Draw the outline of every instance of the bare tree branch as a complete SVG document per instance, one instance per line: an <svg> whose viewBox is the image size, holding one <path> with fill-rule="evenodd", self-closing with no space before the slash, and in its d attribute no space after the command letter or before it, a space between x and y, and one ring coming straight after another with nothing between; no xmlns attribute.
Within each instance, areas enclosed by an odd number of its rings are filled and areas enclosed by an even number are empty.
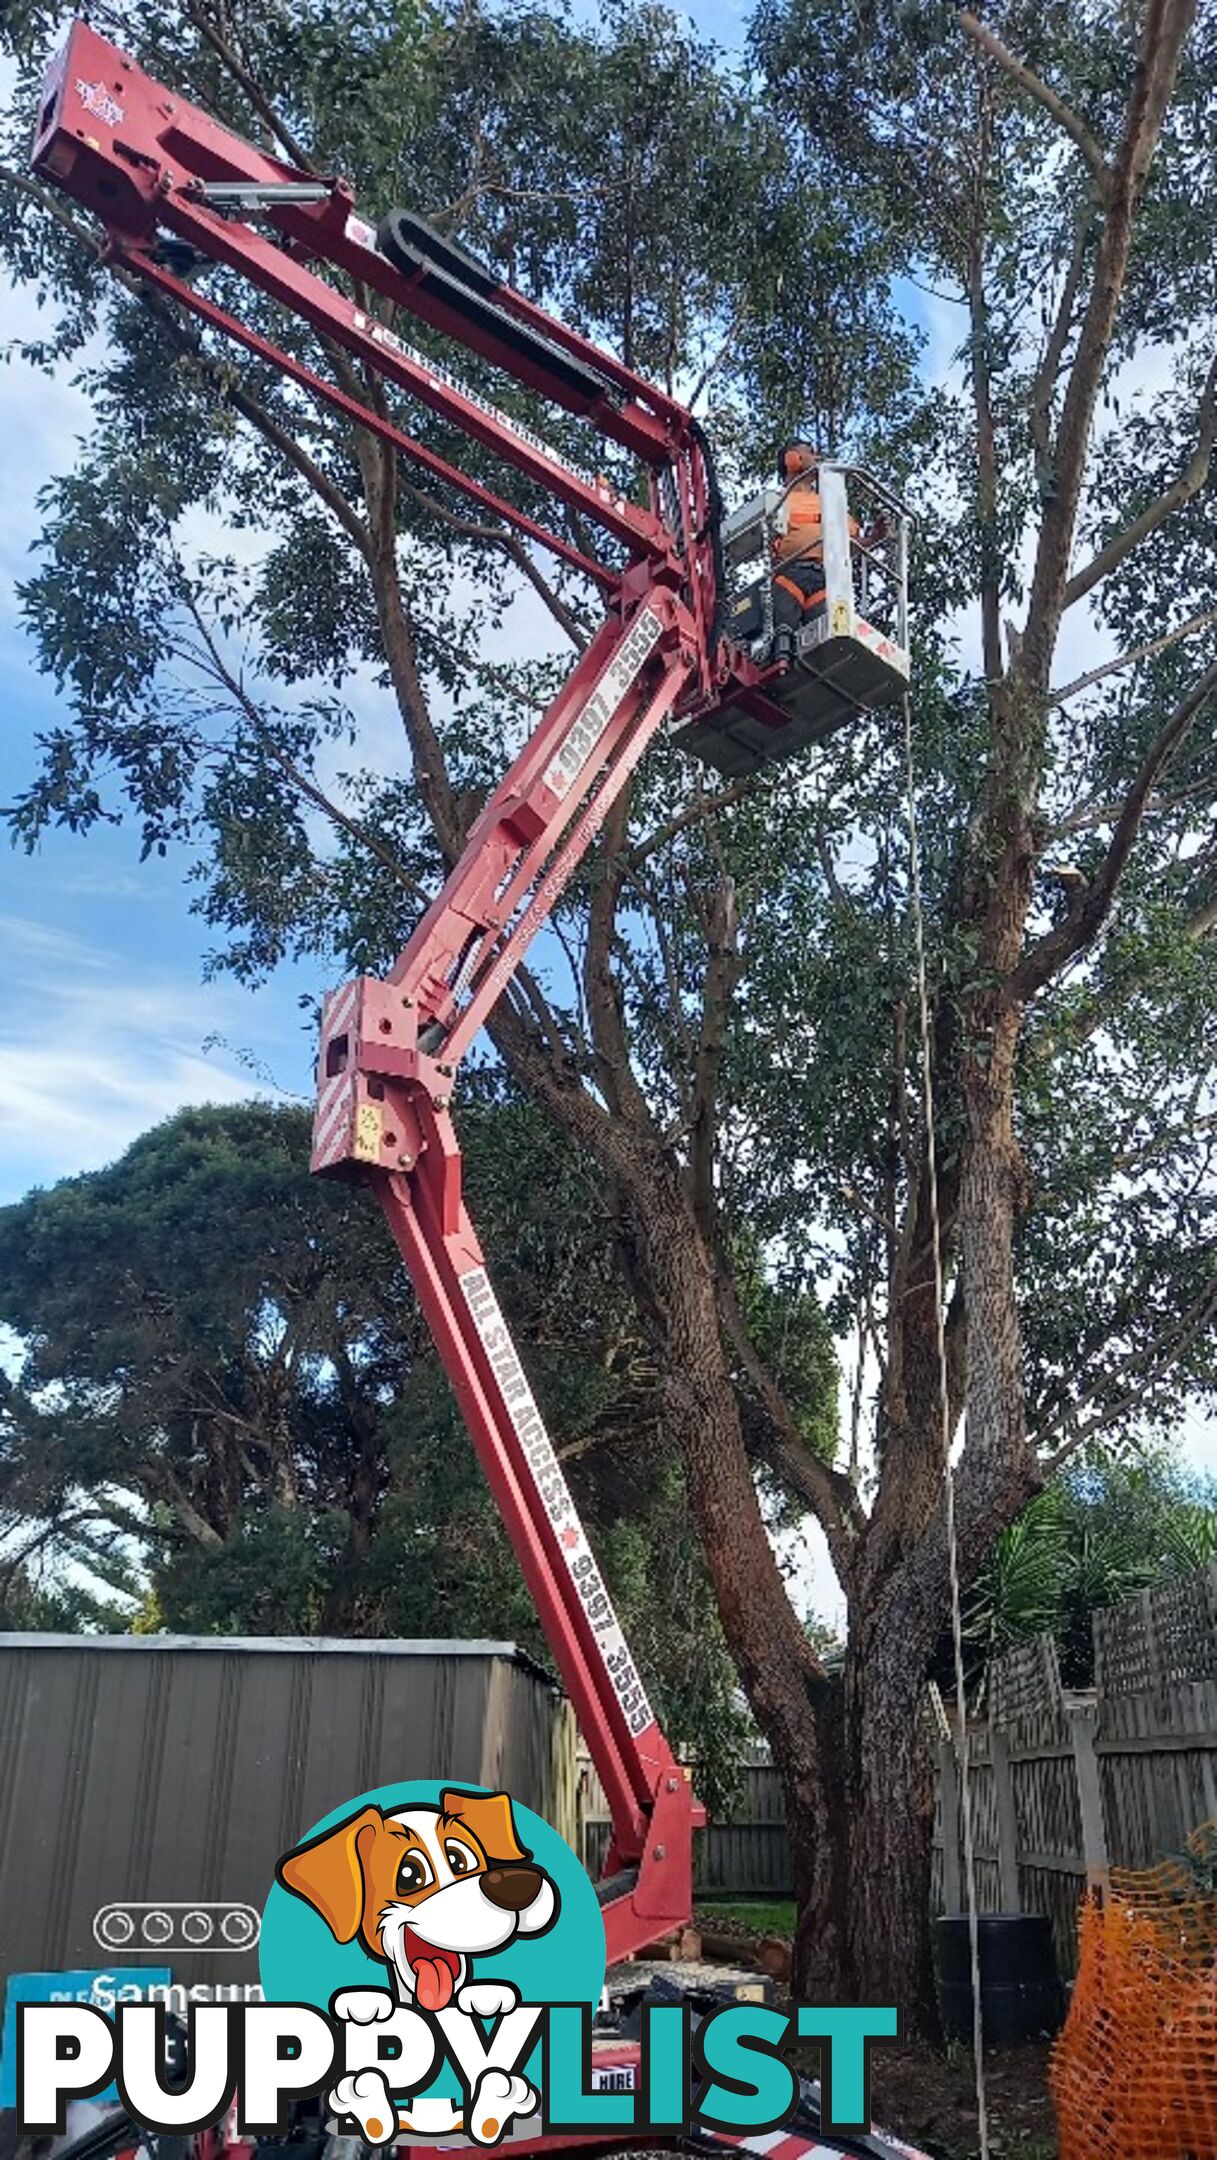
<svg viewBox="0 0 1217 2160"><path fill-rule="evenodd" d="M200 348L196 348L197 360L221 379L225 398L305 480L336 519L366 562L370 554L370 540L368 531L349 500L290 432L249 392L226 363L211 360ZM171 319L172 311L157 309L162 320Z"/></svg>
<svg viewBox="0 0 1217 2160"><path fill-rule="evenodd" d="M1102 148L1085 123L1055 91L1013 55L1000 39L968 9L960 11L959 21L965 33L1024 93L1041 106L1072 140L1083 156L1093 175L1101 198L1105 196L1111 181L1111 169Z"/></svg>
<svg viewBox="0 0 1217 2160"><path fill-rule="evenodd" d="M1148 0L1120 146L1102 190L1103 216L1088 298L1068 376L1047 481L1024 635L1014 673L1017 693L1030 712L1045 693L1067 588L1079 506L1098 393L1126 283L1136 211L1158 146L1164 112L1177 76L1183 47L1195 13L1195 0Z"/></svg>
<svg viewBox="0 0 1217 2160"><path fill-rule="evenodd" d="M520 961L515 970L512 982L508 987L508 996L518 990L521 1003L533 1017L553 1056L558 1059L564 1059L570 1054L556 1017L533 972L526 964ZM580 1028L578 1033L585 1052L587 1048Z"/></svg>
<svg viewBox="0 0 1217 2160"><path fill-rule="evenodd" d="M31 199L96 258L100 257L104 243L100 234L76 218L62 200L25 173L0 164L0 182Z"/></svg>
<svg viewBox="0 0 1217 2160"><path fill-rule="evenodd" d="M847 1589L854 1574L854 1555L866 1529L866 1516L848 1476L825 1464L806 1443L795 1422L781 1390L763 1364L740 1309L734 1283L725 1267L718 1270L719 1301L725 1337L735 1350L767 1421L770 1433L763 1450L765 1460L807 1503L823 1527L839 1579Z"/></svg>
<svg viewBox="0 0 1217 2160"><path fill-rule="evenodd" d="M415 503L461 536L501 548L533 586L563 631L580 650L585 649L590 640L587 631L531 558L520 536L505 527L484 524L453 511L436 498L411 483L406 483L404 491Z"/></svg>
<svg viewBox="0 0 1217 2160"><path fill-rule="evenodd" d="M735 312L726 334L713 358L705 366L686 402L689 410L695 409L729 353L749 312L748 302L744 299Z"/></svg>
<svg viewBox="0 0 1217 2160"><path fill-rule="evenodd" d="M693 1070L695 1055L690 1027L683 1007L679 975L668 919L669 913L652 881L627 865L621 871L622 883L637 893L647 911L661 961L678 1058L684 1062L674 1066L673 1077L681 1102L680 1137L687 1132L692 1116L691 1098L684 1074ZM623 964L629 965L629 955L622 954Z"/></svg>
<svg viewBox="0 0 1217 2160"><path fill-rule="evenodd" d="M191 0L183 0L184 13L215 53L295 166L309 174L316 170L308 155L276 112L271 102L211 15Z"/></svg>
<svg viewBox="0 0 1217 2160"><path fill-rule="evenodd" d="M438 734L419 663L414 630L403 595L397 549L397 461L389 446L362 428L355 429L355 444L368 510L373 550L369 573L391 683L413 761L415 782L447 864L456 863L468 829Z"/></svg>
<svg viewBox="0 0 1217 2160"><path fill-rule="evenodd" d="M1029 408L1030 431L1035 449L1037 478L1043 494L1049 485L1051 469L1050 436L1050 417L1053 395L1074 321L1087 250L1095 228L1094 203L1088 200L1077 223L1070 260L1063 282L1054 323L1032 386Z"/></svg>
<svg viewBox="0 0 1217 2160"><path fill-rule="evenodd" d="M1050 692L1048 702L1050 706L1059 706L1114 673L1159 655L1181 641L1217 624L1217 608L1195 615L1163 636L1136 647Z"/></svg>
<svg viewBox="0 0 1217 2160"><path fill-rule="evenodd" d="M1199 407L1196 445L1187 464L1175 481L1120 533L1113 537L1084 568L1071 576L1065 586L1062 605L1067 609L1109 575L1137 546L1172 515L1199 494L1207 482L1217 431L1217 354L1209 367Z"/></svg>
<svg viewBox="0 0 1217 2160"><path fill-rule="evenodd" d="M1083 888L1064 920L1032 946L1008 981L1006 995L1012 1003L1027 1003L1077 955L1092 943L1106 919L1142 823L1148 802L1160 775L1190 731L1203 707L1217 689L1217 664L1215 660L1179 702L1149 748L1127 796L1103 863L1094 878Z"/></svg>
<svg viewBox="0 0 1217 2160"><path fill-rule="evenodd" d="M984 281L984 192L992 144L991 119L986 101L982 117L977 172L971 191L966 275L970 325L969 361L975 419L977 456L977 501L980 547L980 596L984 675L989 683L998 681L1003 671L1000 618L1001 561L997 536L998 492L998 459L989 349L990 319Z"/></svg>
<svg viewBox="0 0 1217 2160"><path fill-rule="evenodd" d="M1121 813L1124 801L1120 799L1088 803L1081 806L1052 831L1051 838L1056 840L1114 823ZM1192 784L1167 794L1152 796L1146 806L1145 817L1160 816L1200 796L1211 796L1217 793L1217 772L1209 771Z"/></svg>
<svg viewBox="0 0 1217 2160"><path fill-rule="evenodd" d="M1131 1354L1119 1369L1117 1392L1101 1404L1089 1418L1083 1415L1069 1436L1043 1463L1044 1476L1051 1476L1083 1448L1143 1405L1147 1387L1168 1372L1190 1345L1208 1331L1217 1309L1217 1281L1204 1289L1174 1327L1157 1335L1151 1348ZM1041 1432L1031 1436L1032 1446L1042 1445L1046 1436ZM1085 1403L1073 1407L1074 1419L1087 1408Z"/></svg>
<svg viewBox="0 0 1217 2160"><path fill-rule="evenodd" d="M1075 1011L1062 1019L1054 1018L1051 1028L1034 1039L1034 1053L1046 1060L1054 1059L1082 1046L1107 1022L1116 995L1108 986L1090 989ZM1198 942L1217 928L1217 890L1212 897L1195 908L1177 927L1180 937ZM1119 994L1124 994L1128 985L1125 977Z"/></svg>
<svg viewBox="0 0 1217 2160"><path fill-rule="evenodd" d="M612 961L622 874L622 857L632 789L627 784L610 809L604 825L604 846L595 868L589 911L584 976L586 1002L595 1058L604 1094L614 1111L640 1130L650 1130L652 1122L646 1099L634 1072Z"/></svg>
<svg viewBox="0 0 1217 2160"><path fill-rule="evenodd" d="M835 906L841 915L851 918L857 912L848 892L840 879L821 820L817 818L813 831L813 842L825 883Z"/></svg>
<svg viewBox="0 0 1217 2160"><path fill-rule="evenodd" d="M335 517L366 561L369 553L369 535L352 504L299 442L245 386L233 361L208 354L199 336L192 332L173 305L115 262L108 267L120 284L152 314L181 354L186 355L213 381L222 395L305 480ZM0 180L10 181L40 203L76 239L98 256L102 246L96 235L78 222L44 189L5 168L0 168Z"/></svg>
<svg viewBox="0 0 1217 2160"><path fill-rule="evenodd" d="M630 870L636 870L652 855L690 826L739 801L753 788L757 776L753 774L708 797L698 793L690 805L660 825L631 849L626 859Z"/></svg>
<svg viewBox="0 0 1217 2160"><path fill-rule="evenodd" d="M690 1175L694 1213L707 1243L713 1242L715 1223L714 1167L718 1132L719 1077L732 999L742 971L734 882L727 876L717 882L706 910L708 957L703 990L701 1023L694 1064L690 1127Z"/></svg>
<svg viewBox="0 0 1217 2160"><path fill-rule="evenodd" d="M1126 1149L1112 1158L1111 1167L1114 1172L1124 1172L1142 1167L1181 1146L1189 1140L1217 1131L1217 1113L1205 1115L1196 1115L1184 1123L1159 1132L1141 1146Z"/></svg>
<svg viewBox="0 0 1217 2160"><path fill-rule="evenodd" d="M224 658L192 595L187 592L184 602L204 643L215 678L248 721L260 741L294 787L314 808L358 845L368 850L407 893L424 906L429 905L432 896L403 870L390 849L351 818L300 769L281 747L265 717Z"/></svg>

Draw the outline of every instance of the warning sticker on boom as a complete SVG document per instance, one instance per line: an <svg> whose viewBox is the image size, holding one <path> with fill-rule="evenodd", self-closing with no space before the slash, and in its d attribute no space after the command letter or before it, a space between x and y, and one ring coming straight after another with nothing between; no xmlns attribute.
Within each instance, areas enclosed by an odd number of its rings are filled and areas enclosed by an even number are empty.
<svg viewBox="0 0 1217 2160"><path fill-rule="evenodd" d="M489 1360L526 1463L556 1536L558 1549L574 1583L632 1735L639 1736L655 1719L565 1480L485 1269L478 1267L460 1276L460 1285L482 1345Z"/></svg>
<svg viewBox="0 0 1217 2160"><path fill-rule="evenodd" d="M590 697L567 732L545 774L545 783L556 796L563 799L662 635L663 622L650 608L640 610Z"/></svg>
<svg viewBox="0 0 1217 2160"><path fill-rule="evenodd" d="M356 307L352 309L352 326L382 348L397 355L432 383L455 395L488 417L507 435L524 444L550 466L577 481L585 488L594 488L597 483L561 456L542 438L522 422L509 417L504 411L438 361L431 359L365 311ZM346 230L350 238L362 237L351 230L355 220L349 220Z"/></svg>

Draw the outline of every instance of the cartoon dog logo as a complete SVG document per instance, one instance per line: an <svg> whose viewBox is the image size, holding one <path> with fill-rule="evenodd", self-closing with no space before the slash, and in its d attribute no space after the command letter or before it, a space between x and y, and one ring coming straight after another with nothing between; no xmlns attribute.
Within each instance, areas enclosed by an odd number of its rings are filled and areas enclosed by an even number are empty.
<svg viewBox="0 0 1217 2160"><path fill-rule="evenodd" d="M438 1805L416 1802L387 1814L373 1804L282 1858L275 1872L283 1887L315 1908L340 1944L358 1939L387 1969L390 1987L342 1989L332 2000L333 2015L363 2025L391 2018L397 2005L439 2014L453 2007L465 2017L497 2018L519 2005L518 1991L508 1983L476 1980L471 1961L502 1950L519 1936L539 1936L553 1926L561 1907L557 1887L520 1842L508 1794L469 1792L442 1790ZM367 2070L343 2077L330 2095L331 2107L357 2118L370 2142L385 2143L398 2126L439 2131L460 2123L397 2115L382 2071ZM525 2080L491 2069L473 2096L469 2127L479 2142L493 2142L512 2115L528 2112L537 2102Z"/></svg>

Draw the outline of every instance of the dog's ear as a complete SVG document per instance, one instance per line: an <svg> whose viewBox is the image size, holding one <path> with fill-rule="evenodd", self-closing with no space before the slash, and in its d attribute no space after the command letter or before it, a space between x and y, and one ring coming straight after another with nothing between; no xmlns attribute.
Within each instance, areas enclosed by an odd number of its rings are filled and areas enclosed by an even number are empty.
<svg viewBox="0 0 1217 2160"><path fill-rule="evenodd" d="M441 1813L461 1820L473 1834L489 1859L496 1861L520 1861L530 1857L518 1840L511 1801L507 1793L477 1794L448 1790L440 1794Z"/></svg>
<svg viewBox="0 0 1217 2160"><path fill-rule="evenodd" d="M282 1858L275 1871L282 1886L317 1909L338 1942L345 1943L354 1939L363 1919L365 1896L364 1874L361 1859L374 1831L382 1825L384 1817L379 1809L369 1805L356 1816Z"/></svg>

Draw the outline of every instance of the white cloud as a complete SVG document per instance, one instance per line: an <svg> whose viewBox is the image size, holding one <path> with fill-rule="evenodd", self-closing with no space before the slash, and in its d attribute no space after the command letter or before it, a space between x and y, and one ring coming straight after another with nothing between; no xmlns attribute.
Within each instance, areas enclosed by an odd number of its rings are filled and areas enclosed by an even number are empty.
<svg viewBox="0 0 1217 2160"><path fill-rule="evenodd" d="M14 1198L33 1184L100 1166L114 1158L139 1133L187 1104L230 1102L272 1092L245 1070L228 1047L209 1054L202 1049L205 1033L227 1027L238 1036L248 1028L249 1005L235 985L195 986L174 975L142 971L136 958L114 954L19 916L0 917L0 936L6 956L5 996L0 1016L0 1188Z"/></svg>
<svg viewBox="0 0 1217 2160"><path fill-rule="evenodd" d="M101 969L107 965L105 957L74 936L50 925L21 916L0 913L0 943L8 957L10 970L16 962L16 982L24 980L24 971L35 964L86 969ZM15 976L10 972L9 981L12 986Z"/></svg>

